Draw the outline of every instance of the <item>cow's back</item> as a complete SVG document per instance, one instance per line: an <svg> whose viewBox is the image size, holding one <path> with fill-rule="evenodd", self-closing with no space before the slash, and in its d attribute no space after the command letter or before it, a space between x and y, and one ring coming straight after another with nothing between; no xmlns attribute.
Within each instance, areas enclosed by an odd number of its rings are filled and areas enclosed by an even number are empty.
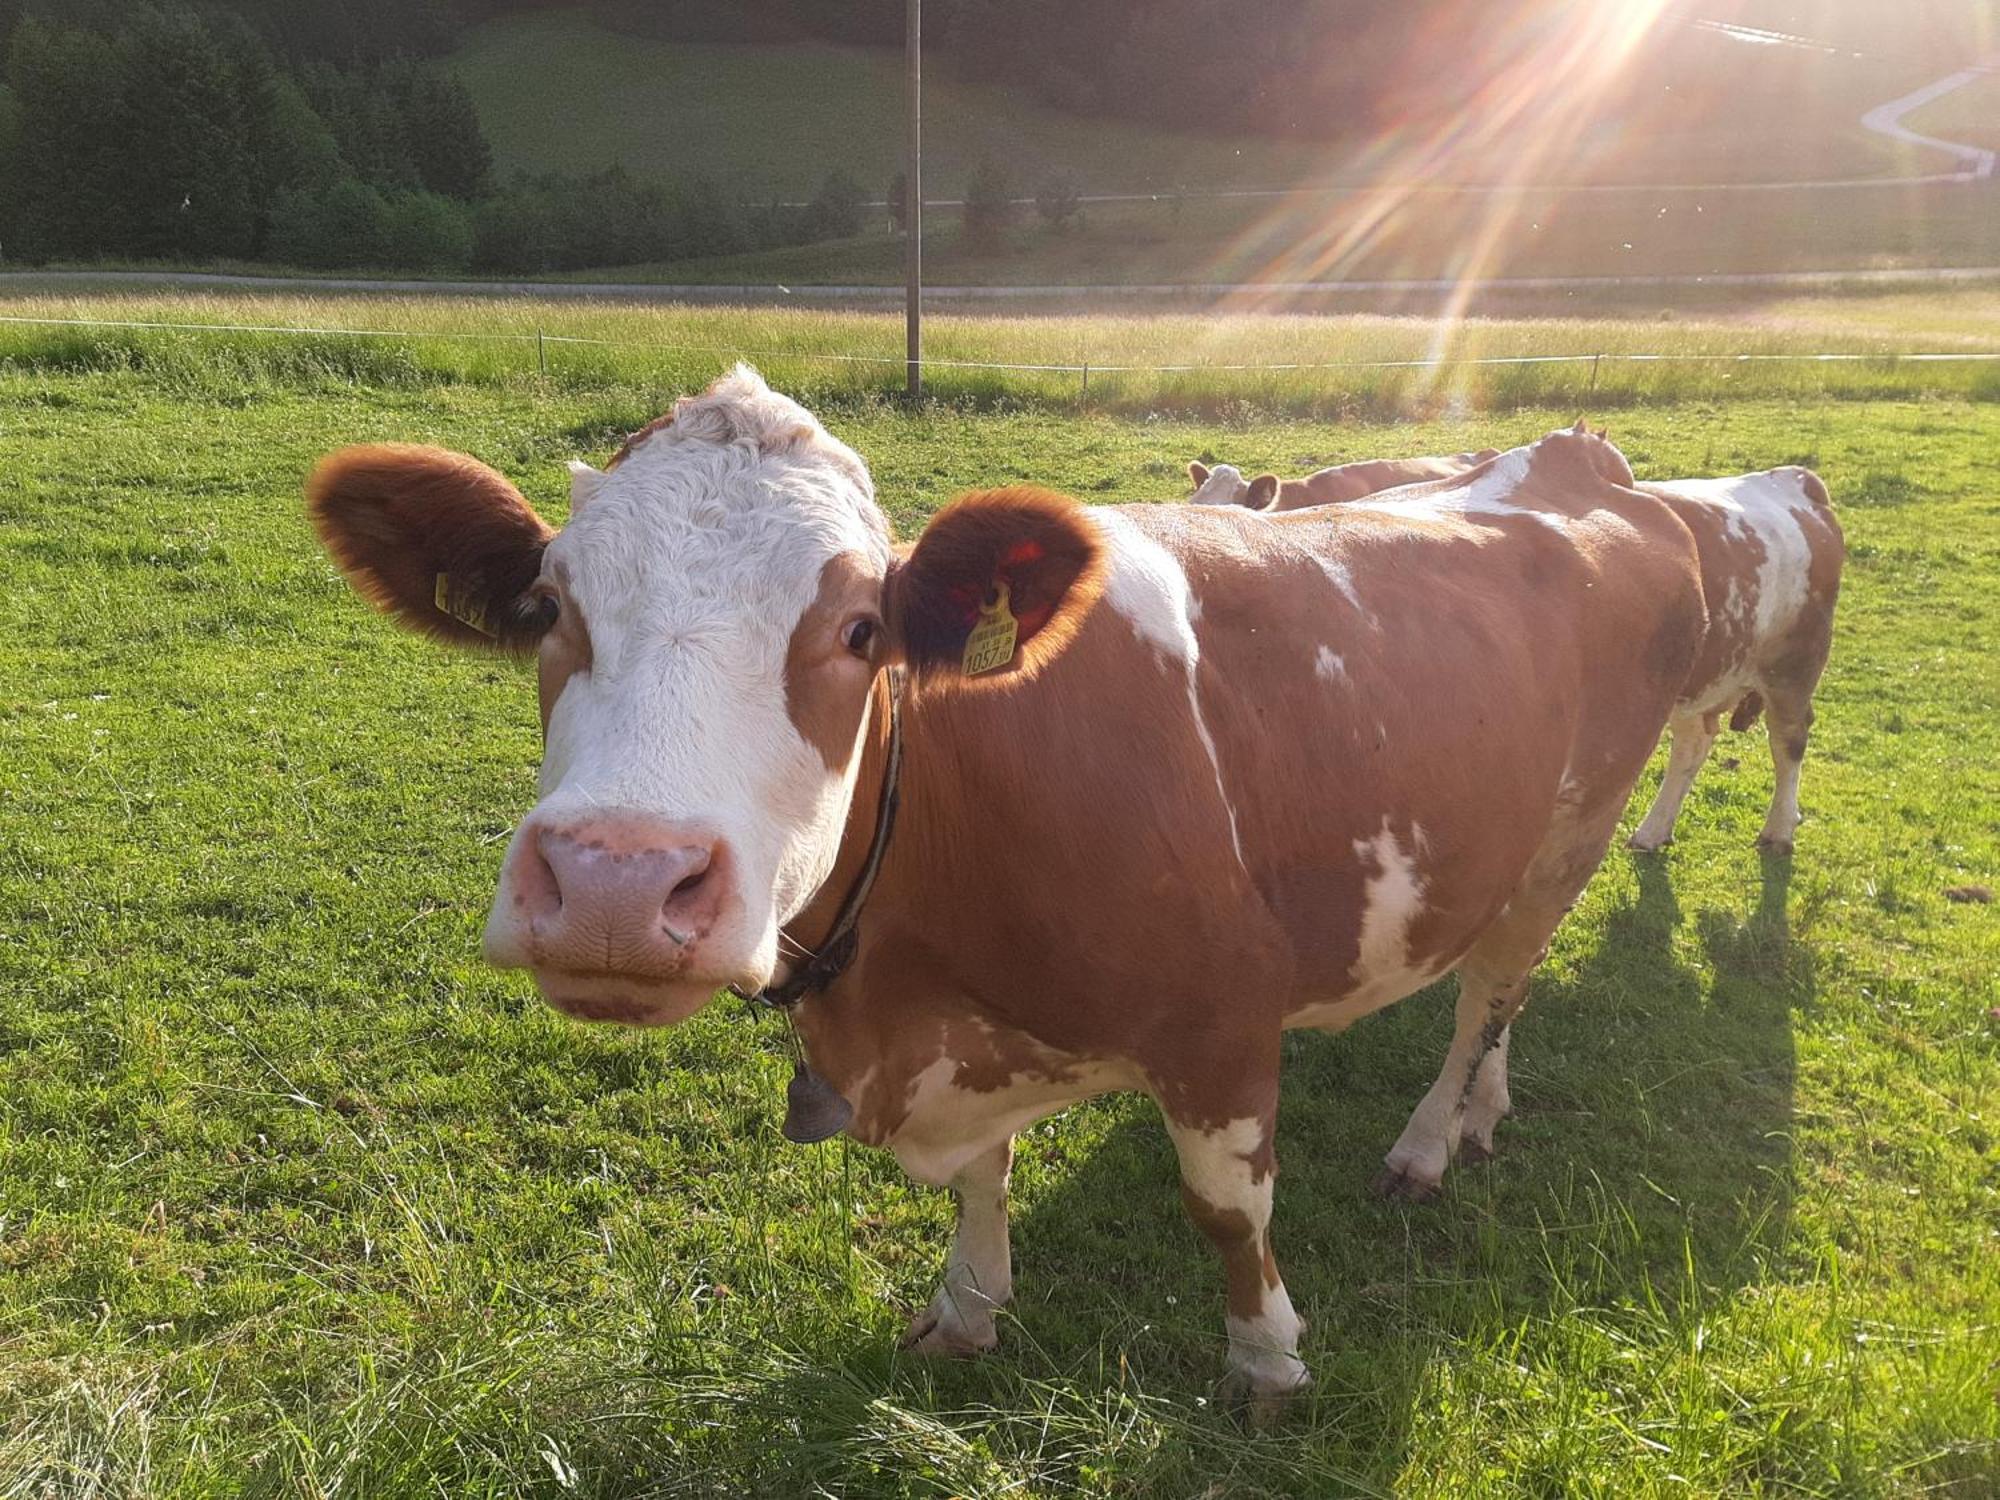
<svg viewBox="0 0 2000 1500"><path fill-rule="evenodd" d="M1808 691L1825 660L1844 556L1844 538L1822 482L1809 469L1790 467L1726 478L1642 485L1640 489L1666 503L1695 537L1709 626L1682 697L1688 712L1725 711L1765 681L1803 677Z"/></svg>
<svg viewBox="0 0 2000 1500"><path fill-rule="evenodd" d="M1454 509L1450 496L1430 496L1429 516L1347 509L1268 518L1225 508L1133 507L1098 513L1113 555L1110 588L1074 642L1026 691L934 694L909 714L903 831L878 904L917 912L926 954L1000 1016L1068 1052L1086 1055L1199 1045L1200 1021L1269 1008L1288 1016L1331 1004L1372 1009L1446 970L1510 897L1564 799L1628 794L1691 662L1702 620L1691 542L1664 504L1595 479L1588 494L1513 512ZM1531 486L1557 496L1580 476L1557 463Z"/></svg>

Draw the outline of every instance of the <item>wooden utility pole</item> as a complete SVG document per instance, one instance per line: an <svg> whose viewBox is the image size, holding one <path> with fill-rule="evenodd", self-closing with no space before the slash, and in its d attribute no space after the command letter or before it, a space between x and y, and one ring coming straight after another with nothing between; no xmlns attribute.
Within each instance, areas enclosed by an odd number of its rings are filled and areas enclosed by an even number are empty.
<svg viewBox="0 0 2000 1500"><path fill-rule="evenodd" d="M921 252L923 199L921 143L921 0L906 0L906 168L905 172L906 354L906 393L914 400L922 395L921 286Z"/></svg>

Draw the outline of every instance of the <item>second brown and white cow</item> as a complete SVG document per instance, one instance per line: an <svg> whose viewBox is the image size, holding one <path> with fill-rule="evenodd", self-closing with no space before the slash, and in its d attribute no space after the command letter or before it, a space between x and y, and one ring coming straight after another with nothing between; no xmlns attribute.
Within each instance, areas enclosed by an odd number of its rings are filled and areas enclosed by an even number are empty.
<svg viewBox="0 0 2000 1500"><path fill-rule="evenodd" d="M1845 554L1844 537L1821 479L1807 468L1789 467L1724 478L1641 484L1638 488L1665 501L1693 533L1700 559L1708 623L1703 645L1671 718L1668 764L1654 802L1628 842L1635 850L1654 851L1669 843L1683 801L1716 740L1724 715L1734 729L1747 728L1763 710L1776 783L1757 845L1774 852L1789 853L1801 817L1798 798L1801 769L1814 716L1812 698L1827 662Z"/></svg>
<svg viewBox="0 0 2000 1500"><path fill-rule="evenodd" d="M1714 743L1723 719L1742 730L1765 713L1776 782L1758 847L1789 853L1800 814L1797 789L1813 716L1812 697L1829 655L1845 542L1822 481L1806 468L1790 467L1738 476L1637 485L1666 502L1689 528L1698 547L1709 623L1704 642L1672 717L1668 766L1653 804L1627 843L1636 850L1655 851L1669 842L1683 801ZM1230 465L1189 464L1196 504L1236 504L1265 511L1393 497L1384 492L1465 472L1495 455L1487 450L1446 457L1366 461L1323 470L1296 482L1265 474L1246 484Z"/></svg>
<svg viewBox="0 0 2000 1500"><path fill-rule="evenodd" d="M812 1067L853 1106L851 1133L958 1196L958 1230L940 1290L908 1330L916 1350L988 1349L1012 1287L1006 1194L1015 1133L1070 1102L1111 1090L1143 1090L1159 1105L1178 1154L1184 1204L1224 1262L1230 1368L1257 1398L1273 1402L1308 1380L1270 1233L1282 1032L1341 1028L1456 970L1457 1024L1441 1071L1388 1156L1383 1187L1416 1195L1436 1188L1461 1140L1486 1149L1504 1111L1506 1037L1550 936L1599 861L1699 647L1705 618L1688 529L1595 438L1560 432L1386 512L1332 508L1278 516L1183 506L1089 507L1033 487L974 492L941 509L912 546L895 544L862 461L806 411L740 368L630 444L607 473L578 468L571 521L557 534L501 475L460 454L374 446L331 455L309 481L309 507L325 543L361 592L408 624L453 642L538 652L545 747L540 794L505 854L484 941L491 962L529 970L551 1005L582 1018L662 1026L692 1015L726 983L755 990L825 943L853 892L865 891L857 937L793 1014Z"/></svg>

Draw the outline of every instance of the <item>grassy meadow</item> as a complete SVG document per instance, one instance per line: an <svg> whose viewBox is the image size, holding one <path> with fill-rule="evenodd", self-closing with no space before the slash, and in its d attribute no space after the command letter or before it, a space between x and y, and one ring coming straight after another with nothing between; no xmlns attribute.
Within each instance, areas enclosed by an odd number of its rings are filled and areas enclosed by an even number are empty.
<svg viewBox="0 0 2000 1500"><path fill-rule="evenodd" d="M898 50L813 45L730 45L672 40L626 24L628 7L582 4L563 11L504 16L475 28L446 63L472 93L502 169L581 171L617 165L662 181L704 176L741 186L750 197L810 195L830 170L844 170L878 196L901 166L903 60ZM1591 128L1563 141L1535 180L1647 183L1831 178L1938 170L1941 159L1859 128L1862 110L1975 60L1990 0L1910 0L1895 31L1866 14L1813 30L1844 41L1830 53L1753 44L1670 17L1639 47L1631 73L1646 86L1617 90ZM1023 92L963 82L941 52L931 57L925 81L927 178L935 195L956 198L983 157L1005 161L1029 190L1051 169L1071 170L1089 192L1155 192L1371 181L1383 176L1382 137L1408 122L1376 116L1357 81L1350 131L1320 129L1307 139L1207 134L1198 118L1179 131L1064 111ZM1507 181L1519 141L1454 154L1451 181ZM1752 25L1804 27L1796 5L1735 6ZM1650 94L1662 84L1684 103L1655 110ZM1483 66L1491 59L1452 56L1451 66Z"/></svg>
<svg viewBox="0 0 2000 1500"><path fill-rule="evenodd" d="M96 316L419 328L415 340L0 329L0 1496L1276 1495L1987 1496L2000 1492L2000 909L1944 894L2000 877L2000 390L1989 365L1739 365L1567 367L1098 377L937 370L934 402L913 410L885 394L897 370L800 359L798 349L896 350L894 320L847 315L454 303L93 303ZM477 962L477 938L504 838L532 801L538 744L528 669L440 652L369 615L313 545L297 496L317 454L362 439L436 441L488 459L560 518L569 456L605 457L621 435L744 348L794 350L765 364L865 455L902 535L961 487L1032 477L1100 502L1175 498L1188 456L1284 466L1520 440L1598 414L1645 478L1809 462L1831 485L1852 549L1793 860L1752 850L1771 782L1761 730L1723 742L1662 857L1613 852L1556 941L1514 1045L1516 1112L1495 1162L1458 1169L1435 1205L1378 1203L1366 1183L1434 1072L1451 1028L1448 983L1342 1035L1288 1038L1276 1237L1318 1384L1277 1431L1253 1434L1214 1400L1222 1357L1220 1269L1181 1213L1166 1135L1136 1098L1078 1107L1022 1138L1015 1181L1016 1302L996 1358L936 1367L898 1357L893 1338L942 1270L951 1208L874 1150L780 1140L781 1038L726 1003L666 1035L582 1027ZM1908 319L1980 348L2000 345L2000 302L1773 303L1754 321L1473 325L1449 349L1899 345ZM1022 358L1422 351L1434 332L1396 319L949 321L933 348ZM537 328L684 347L552 345L473 343L444 332Z"/></svg>

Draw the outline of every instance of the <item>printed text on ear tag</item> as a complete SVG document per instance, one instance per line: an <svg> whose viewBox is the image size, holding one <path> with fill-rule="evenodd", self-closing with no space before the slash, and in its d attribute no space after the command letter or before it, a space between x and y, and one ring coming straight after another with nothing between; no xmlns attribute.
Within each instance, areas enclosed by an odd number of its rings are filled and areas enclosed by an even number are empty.
<svg viewBox="0 0 2000 1500"><path fill-rule="evenodd" d="M978 675L996 670L1008 664L1014 657L1019 624L1009 608L1009 589L1005 581L995 584L995 597L991 603L982 604L979 616L967 639L962 662L963 673L967 676Z"/></svg>
<svg viewBox="0 0 2000 1500"><path fill-rule="evenodd" d="M451 575L445 572L435 574L434 591L434 604L438 610L482 633L491 636L493 632L488 625L483 611L475 606L458 601L453 595Z"/></svg>

